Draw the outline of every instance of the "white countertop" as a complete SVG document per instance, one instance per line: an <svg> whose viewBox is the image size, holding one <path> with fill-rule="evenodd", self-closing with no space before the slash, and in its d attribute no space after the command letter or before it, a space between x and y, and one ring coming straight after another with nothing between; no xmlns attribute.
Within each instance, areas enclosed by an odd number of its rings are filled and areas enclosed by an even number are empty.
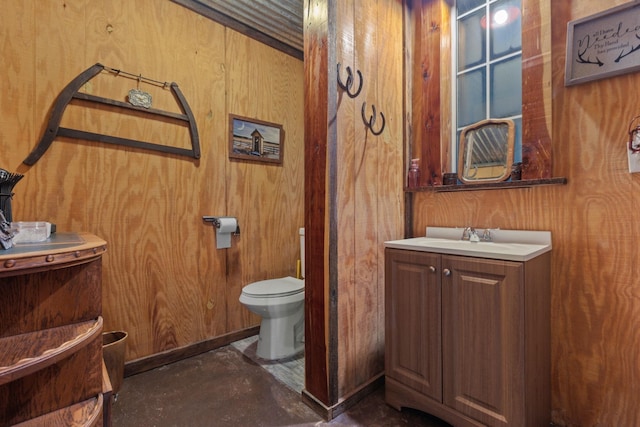
<svg viewBox="0 0 640 427"><path fill-rule="evenodd" d="M391 248L467 256L483 258L517 261L526 261L536 257L552 249L551 238L551 233L547 231L511 230L491 230L492 241L486 241L474 242L460 239L464 228L427 227L426 236L385 242L385 247ZM481 236L485 229L477 229L477 233Z"/></svg>

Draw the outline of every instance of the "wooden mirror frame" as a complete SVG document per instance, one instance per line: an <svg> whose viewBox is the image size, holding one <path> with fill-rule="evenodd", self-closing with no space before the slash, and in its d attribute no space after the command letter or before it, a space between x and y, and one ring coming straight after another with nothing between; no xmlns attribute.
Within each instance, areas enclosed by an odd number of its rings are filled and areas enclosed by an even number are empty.
<svg viewBox="0 0 640 427"><path fill-rule="evenodd" d="M467 126L461 131L458 153L458 161L457 163L458 177L462 183L474 185L497 182L501 182L510 177L514 149L515 127L513 120L507 119L487 119ZM465 155L468 151L467 144L469 144L468 135L471 133L479 132L490 127L496 127L494 126L505 127L504 143L506 146L504 149L504 157L501 174L487 178L480 178L474 179L469 177L465 172ZM471 147L472 152L476 150Z"/></svg>
<svg viewBox="0 0 640 427"><path fill-rule="evenodd" d="M448 172L451 164L451 123L449 111L451 111L451 43L450 6L447 0L406 0L405 29L406 53L406 104L408 120L406 134L407 151L406 162L412 158L420 158L421 174L418 191L436 189L442 185L443 174ZM549 0L522 0L522 105L522 185L528 182L549 180L552 175L551 142L551 21Z"/></svg>

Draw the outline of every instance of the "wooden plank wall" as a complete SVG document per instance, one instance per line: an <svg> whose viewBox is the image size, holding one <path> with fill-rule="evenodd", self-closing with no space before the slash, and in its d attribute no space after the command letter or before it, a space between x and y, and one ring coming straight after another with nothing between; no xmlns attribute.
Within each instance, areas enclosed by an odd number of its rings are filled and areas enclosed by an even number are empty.
<svg viewBox="0 0 640 427"><path fill-rule="evenodd" d="M403 227L403 201L402 196L403 172L402 60L403 56L402 31L403 8L401 2L386 0L369 1L359 0L337 1L337 60L341 65L341 81L346 82L348 65L355 75L352 93L356 90L360 81L355 70L361 71L364 80L362 91L356 98L350 98L343 90L338 90L338 184L337 188L338 224L338 291L338 381L339 397L344 397L382 372L384 368L384 263L383 242L401 235ZM362 104L366 103L366 118L370 119L375 105L377 115L374 130L379 131L382 120L380 113L384 114L386 125L381 135L375 136L363 125Z"/></svg>
<svg viewBox="0 0 640 427"><path fill-rule="evenodd" d="M304 3L304 71L305 75L304 94L305 126L305 256L307 260L305 268L305 392L327 405L335 398L337 387L328 388L332 381L329 377L329 359L333 360L335 351L329 342L329 334L334 322L329 322L329 313L334 311L333 298L329 299L328 278L328 232L327 221L329 208L328 203L330 158L336 150L329 147L335 142L336 125L328 119L335 117L336 101L330 102L335 94L336 82L330 78L335 60L335 47L329 45L328 39L335 33L335 27L330 27L330 22L334 22L335 13L326 2ZM331 378L335 377L335 373L331 371Z"/></svg>
<svg viewBox="0 0 640 427"><path fill-rule="evenodd" d="M170 1L136 0L42 2L29 0L4 4L0 25L3 65L0 69L0 167L26 176L15 188L13 203L14 220L45 220L56 223L59 231L88 231L108 241L108 251L104 258L103 301L105 329L128 331L127 361L188 345L259 324L259 320L238 303L241 287L251 281L294 274L299 256L298 230L303 224L303 62L228 29ZM177 82L193 111L199 129L202 158L196 159L97 143L58 139L32 168L21 163L40 139L55 97L70 80L96 62L154 79ZM144 120L142 116L72 105L64 116L64 126L189 148L188 128L172 123ZM282 124L285 132L283 166L228 160L228 114L236 114ZM229 249L216 250L214 227L201 221L203 215L237 215L242 232ZM93 94L122 100L137 81L102 73L82 89ZM180 112L169 91L140 82L140 88L152 93L154 108Z"/></svg>
<svg viewBox="0 0 640 427"><path fill-rule="evenodd" d="M449 170L449 157L452 151L444 144L450 140L446 132L450 132L450 120L442 120L442 117L449 117L447 96L450 91L446 83L449 79L443 78L450 69L450 61L449 46L441 46L446 38L442 36L447 33L447 22L442 13L450 8L442 1L421 0L415 1L408 0L407 5L407 15L405 23L405 33L408 59L405 74L408 86L409 101L406 105L408 115L414 119L407 139L411 141L411 157L416 158L421 166L419 186L441 185L443 171ZM433 84L442 80L443 84ZM442 140L441 144L433 143Z"/></svg>
<svg viewBox="0 0 640 427"><path fill-rule="evenodd" d="M413 226L416 234L423 234L426 226L467 226L516 229L551 230L553 242L552 265L552 420L560 426L640 426L640 414L637 403L640 390L640 367L638 356L640 337L640 299L637 263L640 258L640 222L636 219L640 205L640 174L628 174L626 145L629 122L640 113L636 95L640 80L640 74L634 73L564 88L567 21L584 17L627 2L623 0L604 2L597 0L575 0L570 2L554 2L552 14L552 105L553 175L568 177L568 185L531 188L451 193L419 193L415 195Z"/></svg>

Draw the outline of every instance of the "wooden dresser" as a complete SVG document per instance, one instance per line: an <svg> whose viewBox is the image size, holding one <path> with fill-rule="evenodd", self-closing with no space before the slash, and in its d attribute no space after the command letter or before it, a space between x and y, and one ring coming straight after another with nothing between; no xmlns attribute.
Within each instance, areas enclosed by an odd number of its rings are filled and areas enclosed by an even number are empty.
<svg viewBox="0 0 640 427"><path fill-rule="evenodd" d="M106 242L92 234L72 233L58 233L53 235L47 241L35 244L20 244L8 250L0 250L0 426L14 425L33 426L96 426L110 423L111 387L102 358L102 256L106 249Z"/></svg>

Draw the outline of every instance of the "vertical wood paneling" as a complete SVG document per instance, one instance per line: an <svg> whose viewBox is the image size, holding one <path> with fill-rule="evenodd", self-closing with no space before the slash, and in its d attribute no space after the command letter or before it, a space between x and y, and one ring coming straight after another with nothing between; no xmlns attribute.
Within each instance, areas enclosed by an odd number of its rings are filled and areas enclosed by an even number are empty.
<svg viewBox="0 0 640 427"><path fill-rule="evenodd" d="M21 2L4 10L0 34L2 38L3 77L0 82L0 141L12 141L13 147L12 151L28 153L29 143L38 131L34 128L35 112L32 107L35 103L36 91L34 80L36 59L32 53L36 42L34 37L36 26L34 21L23 19L24 16L32 16L35 8L35 0ZM2 150L0 154L0 167L7 169L16 165L11 163L8 151ZM10 34L24 35L24 37L9 37ZM20 183L21 187L27 178L25 176Z"/></svg>
<svg viewBox="0 0 640 427"><path fill-rule="evenodd" d="M378 148L384 139L384 132L378 137L364 126L362 120L361 103L366 102L365 116L369 118L373 113L373 106L376 106L376 122L373 128L378 131L381 125L381 112L388 118L393 118L397 112L387 108L378 88L389 76L385 76L381 56L384 56L386 43L392 40L385 40L386 33L381 25L386 1L366 2L361 0L355 2L355 16L356 62L366 78L362 94L355 107L354 117L356 136L354 143L355 152L353 168L354 178L353 184L356 208L353 238L354 244L353 251L355 263L354 276L354 302L352 312L356 334L354 341L355 349L354 356L348 366L351 370L352 376L341 383L342 391L347 392L355 389L383 370L383 358L377 346L377 331L385 324L378 324L378 300L377 251L378 197L381 193L377 176L383 159L379 158ZM369 13L356 13L367 8ZM384 130L389 133L389 127Z"/></svg>
<svg viewBox="0 0 640 427"><path fill-rule="evenodd" d="M59 231L89 231L107 240L110 249L103 259L103 310L106 328L127 330L127 361L199 342L259 323L238 301L241 286L252 280L295 274L296 261L299 257L298 230L303 220L303 62L229 30L172 2L145 0L139 2L74 0L63 2L21 2L8 4L0 17L3 61L7 65L0 70L3 97L0 101L0 167L26 174L16 187L13 208L15 220L46 220L56 223ZM119 146L58 138L40 160L30 168L21 163L41 137L53 100L69 81L96 62L154 79L177 83L193 111L198 126L202 156L200 160ZM70 105L63 118L64 126L180 147L192 146L187 128L169 121L146 120L143 115L124 113L112 108L93 108L78 104ZM229 162L228 154L228 116L231 112L283 124L286 133L283 166ZM81 90L88 93L124 101L129 89L139 86L137 81L102 72ZM202 222L202 215L231 215L239 217L242 235L234 237L231 249L216 250L214 227ZM181 112L170 91L141 82L140 88L153 94L153 108Z"/></svg>
<svg viewBox="0 0 640 427"><path fill-rule="evenodd" d="M228 251L228 282L229 330L236 330L256 324L258 317L236 303L243 286L254 281L290 275L295 276L296 262L299 258L298 229L303 226L302 211L288 210L303 200L303 189L300 151L296 147L302 147L303 135L294 125L296 120L302 121L302 70L300 61L281 55L278 61L271 60L273 49L254 42L250 39L232 30L226 30L228 71L227 80L229 113L282 124L285 134L283 166L240 161L232 161L227 165L229 182L237 185L227 185L228 211L225 215L238 216L244 238ZM289 111L292 116L283 122L284 113ZM257 239L262 252L256 253ZM225 127L230 125L226 122L220 124Z"/></svg>
<svg viewBox="0 0 640 427"><path fill-rule="evenodd" d="M329 257L324 266L307 264L307 304L306 387L308 392L327 405L333 405L365 385L383 371L384 327L384 289L383 242L396 236L402 229L402 92L402 5L391 1L362 2L349 0L305 5L305 109L308 118L306 130L307 150L305 183L306 195L305 225L314 232L314 241L307 240L307 259L317 259L321 255ZM361 93L353 99L336 87L336 64L341 63L340 81L347 82L347 66L354 72L353 93L360 84L359 70L364 81ZM386 127L381 136L374 136L362 123L361 108L365 102L369 117L375 104L377 112L375 131L381 130L381 111L385 115ZM336 99L337 111L335 121L332 99L322 100L325 93ZM322 81L322 69L328 69L329 82ZM320 282L323 282L324 299L320 299ZM333 24L336 32L335 40L331 39ZM321 322L326 329L311 326ZM336 44L323 47L322 41ZM332 306L337 300L337 314ZM336 57L332 57L333 48L337 50ZM336 14L335 24L330 20Z"/></svg>
<svg viewBox="0 0 640 427"><path fill-rule="evenodd" d="M441 47L443 36L442 25L442 1L411 0L407 2L409 10L407 27L411 29L407 34L407 41L410 45L411 61L405 66L411 68L411 72L406 75L411 79L410 88L418 88L408 94L410 102L412 115L411 132L408 139L413 142L410 151L411 157L420 159L421 170L420 181L420 186L428 186L441 183L443 157L443 153L448 153L436 142L441 140L441 115L448 113L442 111L441 88L439 84L432 84L441 80L441 68L448 69ZM445 134L442 139L446 142L450 140Z"/></svg>
<svg viewBox="0 0 640 427"><path fill-rule="evenodd" d="M552 420L561 426L631 426L640 424L636 401L640 388L640 368L637 351L640 340L640 298L636 265L640 255L637 238L640 234L640 223L635 219L640 205L640 174L628 174L625 143L629 121L638 114L638 104L630 95L640 83L640 75L635 73L565 88L564 77L567 22L593 14L625 2L617 1L606 5L596 0L580 0L571 2L554 2L552 17L552 59L553 163L554 175L568 177L568 185L517 189L434 194L420 193L415 195L414 230L421 234L426 226L455 226L498 227L505 229L551 230L553 243L551 292Z"/></svg>
<svg viewBox="0 0 640 427"><path fill-rule="evenodd" d="M337 242L340 261L338 265L338 370L339 396L346 396L384 370L384 302L383 241L388 240L401 229L402 147L402 6L395 2L380 0L374 2L338 1L338 53L345 81L347 64L355 74L354 88L360 83L356 71L361 71L364 80L362 91L354 100L339 90L338 131L338 217L339 225ZM365 103L367 120L376 111L374 130L379 131L383 122L380 113L385 115L386 125L382 135L376 136L363 124L361 108Z"/></svg>
<svg viewBox="0 0 640 427"><path fill-rule="evenodd" d="M335 124L336 104L329 97L335 95L336 87L334 67L335 47L329 45L329 37L335 37L335 10L330 9L328 1L304 2L304 112L305 138L304 161L304 185L305 259L305 390L327 406L333 403L335 386L330 393L330 377L335 375L329 371L329 359L333 358L334 350L329 347L329 331L333 324L331 317L333 309L329 286L329 247L330 195L328 191L332 178L329 174L329 157L332 153L330 144L335 144Z"/></svg>
<svg viewBox="0 0 640 427"><path fill-rule="evenodd" d="M415 128L421 127L419 134L422 138L416 141L420 148L416 155L420 157L419 152L424 157L421 159L422 169L420 180L420 185L436 185L442 182L441 162L442 158L442 144L435 143L441 138L441 116L448 113L441 110L441 85L433 83L440 81L443 76L441 69L446 58L441 53L441 41L443 37L441 25L441 10L444 6L442 1L429 1L429 6L422 8L418 20L419 31L422 36L416 42L421 47L420 68L414 77L420 82L414 87L418 88L419 102L420 120L415 123ZM445 137L445 141L451 140Z"/></svg>
<svg viewBox="0 0 640 427"><path fill-rule="evenodd" d="M375 259L371 266L375 270L373 278L376 284L373 304L376 308L376 318L372 318L372 322L376 322L375 339L370 350L375 355L370 358L368 376L384 370L385 281L384 241L395 239L403 233L404 219L403 195L402 191L405 175L403 169L404 143L404 122L403 107L405 103L403 88L404 67L402 61L404 51L403 36L403 3L395 1L380 2L381 8L378 14L378 27L379 39L385 39L386 43L380 43L376 61L379 65L376 91L378 99L387 119L385 132L377 138L376 146L377 162L372 174L377 186L376 204L377 220L371 227L375 230L376 240L372 253Z"/></svg>
<svg viewBox="0 0 640 427"><path fill-rule="evenodd" d="M547 49L550 44L550 21L551 7L550 2L542 1L527 2L522 15L522 59L523 76L522 85L522 122L523 126L522 135L522 140L527 142L523 145L522 156L523 164L522 179L529 179L546 178L552 176L552 156L550 128L552 111L549 101L551 97L551 89L548 84L550 69L550 53Z"/></svg>
<svg viewBox="0 0 640 427"><path fill-rule="evenodd" d="M362 125L355 120L357 106L361 105L362 97L369 91L371 76L363 67L367 64L359 62L356 52L361 45L358 40L361 36L356 26L355 10L358 1L352 0L336 1L337 31L336 43L337 47L337 61L341 63L341 82L346 83L346 67L350 67L354 76L352 92L356 90L361 81L356 71L362 72L363 82L361 95L355 99L350 98L342 89L338 89L337 131L338 135L337 148L338 184L337 188L338 212L338 248L340 261L337 265L338 287L338 362L336 367L338 371L338 396L344 395L345 384L349 386L355 382L357 351L358 352L356 315L355 310L357 295L355 271L357 261L354 252L356 235L358 234L356 205L358 201L355 185L357 173L356 158L363 155L360 129Z"/></svg>
<svg viewBox="0 0 640 427"><path fill-rule="evenodd" d="M211 40L224 40L224 27L213 25L205 17L197 17L195 26L197 42L193 50L195 58L197 70L206 70L207 80L209 87L208 91L194 90L198 95L192 108L202 112L202 118L198 118L198 126L200 134L211 135L206 139L201 139L201 148L204 154L199 161L199 167L209 172L198 177L197 191L185 193L192 195L194 204L200 207L198 215L219 215L222 201L221 195L226 193L227 186L234 184L227 179L228 159L226 155L227 151L225 143L228 133L225 125L228 107L226 101L226 56L228 49L226 43L216 43ZM199 222L199 218L194 218L193 228L196 233L195 238L201 243L197 252L197 266L198 275L206 279L198 282L201 300L207 307L203 318L205 328L203 332L205 337L218 336L230 331L227 321L227 297L228 289L226 277L227 258L216 255L214 231L212 227L202 227Z"/></svg>

